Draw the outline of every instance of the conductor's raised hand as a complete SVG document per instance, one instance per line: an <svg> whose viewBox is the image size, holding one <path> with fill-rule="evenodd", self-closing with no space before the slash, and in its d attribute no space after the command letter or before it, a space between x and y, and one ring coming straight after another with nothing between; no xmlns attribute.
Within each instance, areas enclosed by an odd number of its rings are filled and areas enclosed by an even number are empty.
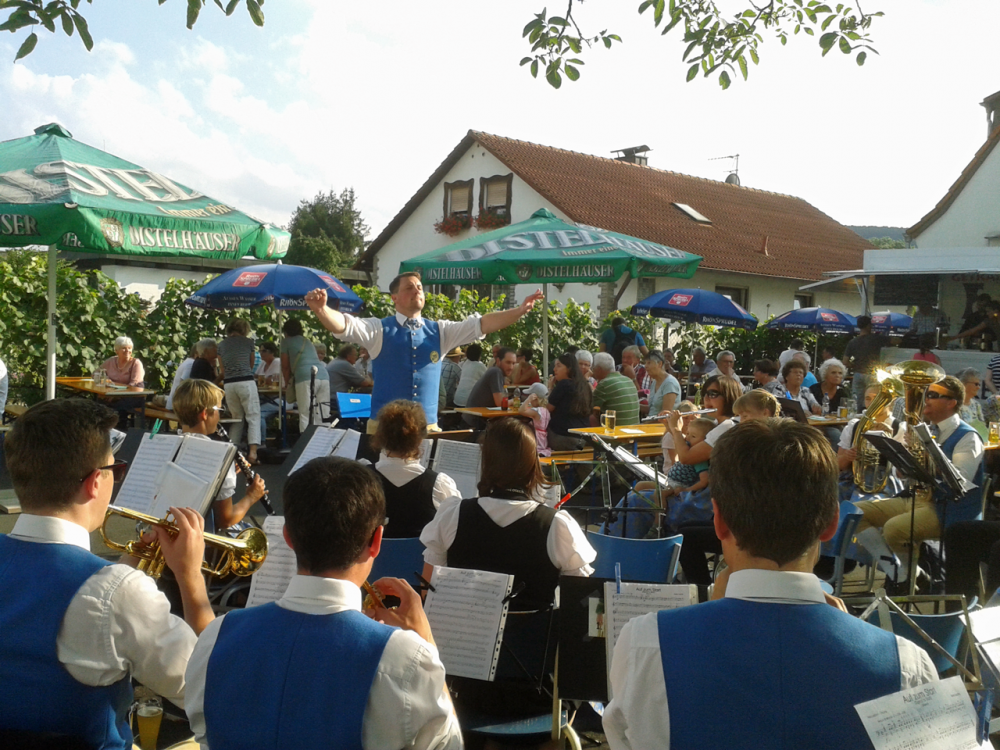
<svg viewBox="0 0 1000 750"><path fill-rule="evenodd" d="M169 510L177 529L176 535L162 527L155 527L153 531L163 553L165 561L179 581L189 581L201 576L201 568L205 550L204 533L204 518L196 511L190 508L171 507Z"/></svg>
<svg viewBox="0 0 1000 750"><path fill-rule="evenodd" d="M520 306L525 314L532 309L535 303L543 299L544 295L541 290L537 290L525 299Z"/></svg>
<svg viewBox="0 0 1000 750"><path fill-rule="evenodd" d="M306 303L311 310L316 313L325 308L327 303L327 293L325 289L317 288L307 293L305 297Z"/></svg>
<svg viewBox="0 0 1000 750"><path fill-rule="evenodd" d="M429 623L423 609L420 596L406 581L398 578L386 577L373 582L372 586L384 596L394 596L400 598L400 605L394 609L388 609L377 607L371 610L366 610L366 614L374 619L389 625L398 627L415 632L430 644L434 643Z"/></svg>

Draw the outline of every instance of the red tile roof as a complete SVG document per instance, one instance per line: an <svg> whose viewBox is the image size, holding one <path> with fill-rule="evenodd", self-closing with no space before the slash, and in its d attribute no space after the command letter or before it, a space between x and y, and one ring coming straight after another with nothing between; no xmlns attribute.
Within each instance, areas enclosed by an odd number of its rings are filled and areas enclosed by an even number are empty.
<svg viewBox="0 0 1000 750"><path fill-rule="evenodd" d="M915 239L945 213L975 174L979 168L983 164L1000 141L1000 127L996 127L977 152L971 161L962 172L956 181L933 209L905 232L910 241ZM1000 95L1000 91L985 100L987 101Z"/></svg>
<svg viewBox="0 0 1000 750"><path fill-rule="evenodd" d="M801 199L764 191L501 137L471 130L376 239L357 265L370 268L372 258L419 204L437 187L445 174L474 143L480 144L526 183L574 221L646 239L702 256L701 268L818 281L826 271L862 268L864 250L872 247L867 241ZM710 226L698 222L672 204L685 203L711 220Z"/></svg>

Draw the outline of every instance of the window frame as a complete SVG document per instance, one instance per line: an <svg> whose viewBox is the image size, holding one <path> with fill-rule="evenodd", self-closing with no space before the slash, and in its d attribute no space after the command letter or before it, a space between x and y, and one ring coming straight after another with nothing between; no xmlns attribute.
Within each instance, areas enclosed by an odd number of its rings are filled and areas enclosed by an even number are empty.
<svg viewBox="0 0 1000 750"><path fill-rule="evenodd" d="M815 298L813 294L809 293L797 293L793 295L793 309L801 309L815 306ZM800 299L807 300L809 304L802 304L800 302L797 308L796 304Z"/></svg>
<svg viewBox="0 0 1000 750"><path fill-rule="evenodd" d="M465 214L471 221L472 215L474 184L475 182L474 177L467 180L461 180L444 183L443 212L443 216L447 218L454 215ZM454 210L451 199L453 190L459 187L464 187L468 188L468 198L466 210Z"/></svg>
<svg viewBox="0 0 1000 750"><path fill-rule="evenodd" d="M491 208L486 206L487 186L491 183L495 183L506 182L506 202L503 208L504 212L503 216L510 222L512 198L512 194L513 172L503 175L496 175L480 178L479 207L479 213L485 211L494 211L501 207L497 206Z"/></svg>
<svg viewBox="0 0 1000 750"><path fill-rule="evenodd" d="M748 287L737 287L725 285L716 285L714 291L727 297L740 306L745 310L749 311L750 292ZM733 291L737 294L732 294Z"/></svg>

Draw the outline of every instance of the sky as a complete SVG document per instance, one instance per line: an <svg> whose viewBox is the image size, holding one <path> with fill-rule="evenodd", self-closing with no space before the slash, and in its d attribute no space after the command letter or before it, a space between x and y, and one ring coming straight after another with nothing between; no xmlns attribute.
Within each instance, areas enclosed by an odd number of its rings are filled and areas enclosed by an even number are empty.
<svg viewBox="0 0 1000 750"><path fill-rule="evenodd" d="M836 50L822 59L816 38L794 36L786 47L766 36L759 65L723 92L713 78L686 83L680 34L661 37L648 15L638 16L636 3L589 0L576 13L585 33L608 29L621 35L625 43L588 54L581 79L556 91L517 65L529 49L520 32L545 0L348 3L341 0L274 0L264 5L265 27L254 26L243 6L228 19L209 1L193 31L186 30L184 0L99 0L81 6L97 44L89 54L77 37L43 33L34 54L12 63L23 35L0 34L0 141L29 135L38 125L58 121L78 139L165 175L267 221L285 226L298 203L321 192L353 187L373 239L470 129L601 156L624 147L648 144L650 167L724 180L733 161L712 159L737 154L742 185L801 197L845 225L912 226L937 203L986 139L985 112L979 103L1000 88L995 42L1000 6L996 0L865 0L864 10L886 12L872 27L877 50L863 68ZM747 7L747 1L721 0L721 8Z"/></svg>

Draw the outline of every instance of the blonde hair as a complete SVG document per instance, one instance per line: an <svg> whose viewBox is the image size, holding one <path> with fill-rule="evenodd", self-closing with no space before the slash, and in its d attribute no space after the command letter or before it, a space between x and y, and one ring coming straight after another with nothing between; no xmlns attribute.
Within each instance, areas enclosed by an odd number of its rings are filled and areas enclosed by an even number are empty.
<svg viewBox="0 0 1000 750"><path fill-rule="evenodd" d="M733 408L734 412L738 413L744 409L748 409L752 411L765 413L772 417L776 417L780 415L780 405L773 394L763 389L754 389L743 395L734 403Z"/></svg>
<svg viewBox="0 0 1000 750"><path fill-rule="evenodd" d="M688 431L690 431L692 427L696 427L703 432L701 437L705 437L708 433L717 426L714 421L706 418L701 417L693 420L687 426Z"/></svg>
<svg viewBox="0 0 1000 750"><path fill-rule="evenodd" d="M684 400L677 405L676 408L677 411L682 413L696 411L696 405L692 402L688 400Z"/></svg>
<svg viewBox="0 0 1000 750"><path fill-rule="evenodd" d="M173 408L182 426L193 427L198 423L199 416L204 410L221 405L224 391L210 381L201 379L189 379L184 381L178 386L172 401Z"/></svg>

